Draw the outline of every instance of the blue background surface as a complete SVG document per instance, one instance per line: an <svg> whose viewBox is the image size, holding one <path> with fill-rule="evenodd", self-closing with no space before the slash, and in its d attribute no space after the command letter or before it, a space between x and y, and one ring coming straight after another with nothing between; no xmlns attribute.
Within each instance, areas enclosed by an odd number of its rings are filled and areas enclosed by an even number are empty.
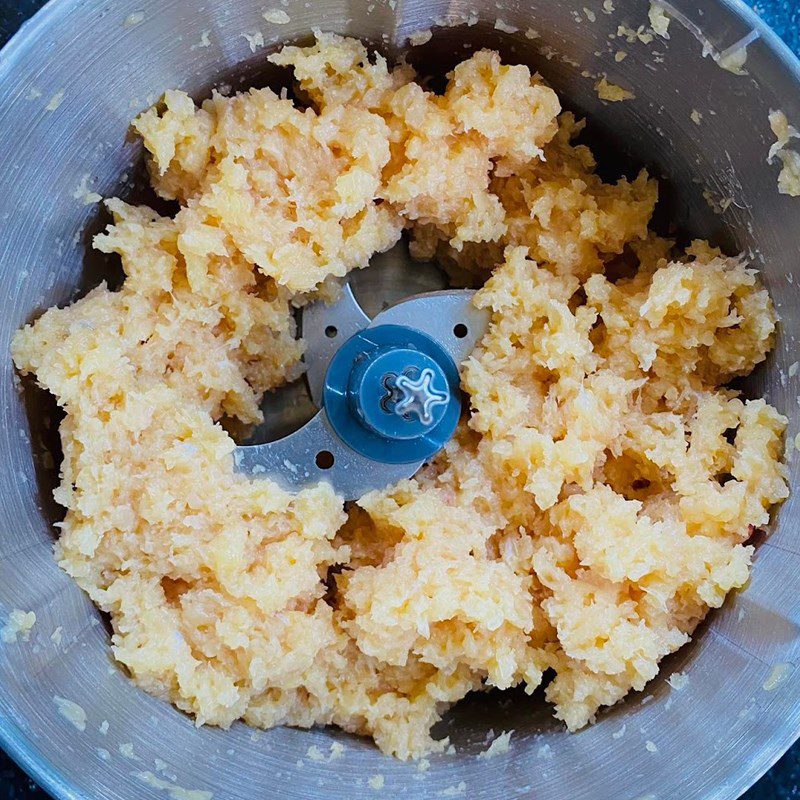
<svg viewBox="0 0 800 800"><path fill-rule="evenodd" d="M756 785L743 796L743 800L787 800L800 797L800 741ZM794 51L800 55L800 0L759 0L752 4L756 11L778 32ZM0 751L0 800L49 800L49 795L39 788ZM0 0L0 45L4 44L24 21L44 4L38 0ZM597 800L614 800L609 797Z"/></svg>

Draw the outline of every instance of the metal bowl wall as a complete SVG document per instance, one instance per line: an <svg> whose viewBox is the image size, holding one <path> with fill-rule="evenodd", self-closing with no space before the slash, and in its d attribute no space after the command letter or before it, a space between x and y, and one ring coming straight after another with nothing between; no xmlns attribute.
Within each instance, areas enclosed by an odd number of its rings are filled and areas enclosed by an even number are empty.
<svg viewBox="0 0 800 800"><path fill-rule="evenodd" d="M63 304L118 268L89 251L90 236L106 223L101 210L75 197L81 184L104 195L144 198L140 145L126 135L130 119L168 88L180 87L201 98L217 82L241 86L286 82L287 74L265 67L265 54L281 42L307 37L313 27L359 36L396 57L410 33L434 27L434 39L411 52L410 59L425 73L444 70L480 46L499 47L507 58L538 68L575 110L588 115L597 152L619 153L608 171L644 164L664 178L659 219L674 221L681 236L704 235L733 251L750 252L775 300L783 323L776 352L748 385L791 417L789 437L798 433L800 376L792 372L800 326L800 276L792 278L800 256L800 200L777 194L777 166L765 162L772 139L767 113L780 107L800 125L800 65L769 30L738 2L674 0L684 21L672 20L669 40L627 42L616 30L648 24L644 0L614 0L611 14L599 0L510 0L480 4L449 0L290 0L279 6L290 18L283 26L266 22L261 3L249 0L53 0L0 53L0 144L0 352L7 354L12 332L52 304ZM577 735L567 735L538 696L496 695L466 700L442 722L458 753L433 757L428 771L382 756L369 742L336 731L277 729L256 737L247 727L196 729L188 718L135 688L110 660L107 631L95 609L52 559L53 522L59 514L49 495L57 476L40 449L52 440L55 409L44 393L20 385L6 354L0 358L0 454L0 618L15 608L36 611L38 621L29 642L0 646L0 744L60 800L131 800L182 795L174 787L211 793L219 800L372 797L368 777L381 774L386 794L419 797L653 800L735 798L767 769L800 733L800 628L800 531L797 496L783 506L770 537L759 547L751 583L699 630L696 641L666 661L662 676ZM743 75L733 75L705 56L699 36L720 53L754 32ZM514 730L510 752L489 762L476 759L490 730ZM636 92L632 101L604 105L592 87L599 74ZM60 716L53 697L67 698L87 710L87 728L82 734ZM342 758L327 764L305 758L311 744L326 748L335 738L347 746ZM689 683L678 692L664 680L675 670L685 671ZM243 35L259 30L267 44L253 53ZM768 678L776 666L784 679L770 692ZM472 27L460 25L473 10L481 20ZM61 627L60 646L50 637Z"/></svg>

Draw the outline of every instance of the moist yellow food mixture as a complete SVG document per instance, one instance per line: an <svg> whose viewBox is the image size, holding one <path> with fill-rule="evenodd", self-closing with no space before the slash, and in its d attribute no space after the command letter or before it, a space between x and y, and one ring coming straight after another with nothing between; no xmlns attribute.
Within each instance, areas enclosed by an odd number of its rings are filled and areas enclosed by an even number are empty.
<svg viewBox="0 0 800 800"><path fill-rule="evenodd" d="M589 150L573 141L581 126L538 77L483 50L456 67L442 96L423 90L407 65L391 69L356 41L322 34L311 48L286 47L271 60L293 68L306 109L265 89L195 103L174 91L133 122L149 153L153 186L182 205L174 219L112 199L114 223L94 241L97 249L120 254L127 278L119 292L101 286L66 309L51 309L13 340L15 364L56 395L64 409L62 482L55 495L67 510L56 551L60 563L114 621L113 652L141 687L208 723L227 726L239 717L256 726L332 724L373 737L382 750L407 759L441 748L429 731L449 704L482 687L535 689L548 673L547 697L571 731L655 676L660 659L685 643L704 614L747 580L752 551L746 540L789 491L781 454L785 418L762 400L744 401L723 385L763 361L772 344L776 317L767 293L744 262L697 242L684 253L647 231L658 188L648 176L604 184ZM397 241L406 228L416 257L440 259L457 283L482 285L475 303L492 311L491 329L462 368L472 408L444 452L415 478L367 495L347 510L326 484L291 497L268 480L235 475L223 417L258 423L263 393L300 374L303 343L295 338L292 310Z"/></svg>

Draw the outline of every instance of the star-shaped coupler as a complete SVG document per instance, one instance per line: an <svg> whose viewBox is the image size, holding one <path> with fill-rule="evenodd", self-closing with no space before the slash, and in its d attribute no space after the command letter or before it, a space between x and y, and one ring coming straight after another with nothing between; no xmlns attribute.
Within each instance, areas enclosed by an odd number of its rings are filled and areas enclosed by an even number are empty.
<svg viewBox="0 0 800 800"><path fill-rule="evenodd" d="M431 368L424 368L417 379L413 379L405 374L398 375L394 383L401 396L395 407L395 413L403 416L414 414L423 424L428 425L433 422L433 409L449 402L450 397L447 388L443 391L433 387L433 381L435 374Z"/></svg>

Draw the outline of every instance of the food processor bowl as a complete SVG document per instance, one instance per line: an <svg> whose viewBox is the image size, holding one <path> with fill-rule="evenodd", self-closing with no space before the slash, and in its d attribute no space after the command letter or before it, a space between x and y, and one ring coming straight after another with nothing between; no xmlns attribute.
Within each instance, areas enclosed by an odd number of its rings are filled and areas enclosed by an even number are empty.
<svg viewBox="0 0 800 800"><path fill-rule="evenodd" d="M663 662L662 674L641 692L600 713L596 724L576 734L567 733L538 693L476 694L449 711L434 733L450 736L456 752L431 756L428 769L382 755L370 741L332 729L255 731L238 723L230 731L196 727L191 719L135 687L111 659L108 629L96 609L53 560L54 523L61 515L51 496L58 469L54 429L59 417L51 397L15 376L8 348L13 332L52 305L67 303L103 279L119 282L119 267L90 248L91 238L109 219L92 194L147 200L140 142L127 134L130 119L172 87L202 98L215 86L283 85L290 75L266 63L266 56L283 42L308 39L314 28L363 38L393 59L405 52L421 73L439 74L481 47L498 48L508 61L527 63L550 81L568 107L589 118L588 134L607 178L644 165L663 180L656 225L684 240L702 235L732 253L745 252L760 271L782 318L777 347L743 389L764 397L790 418L788 440L798 433L800 294L800 199L778 194L779 163L766 163L773 137L767 115L780 108L800 127L800 64L756 15L734 0L671 0L668 39L649 33L648 4L642 0L312 0L236 0L51 0L0 53L0 221L0 406L3 422L0 432L0 620L18 608L38 617L29 640L0 645L0 744L58 800L151 800L156 797L229 800L323 798L337 800L388 795L433 798L572 800L734 799L768 769L800 733L800 497L794 495L780 508L768 537L758 546L751 581L699 628L693 642ZM625 102L603 102L594 88L602 76L636 95ZM508 752L487 760L476 758L495 734L514 729ZM313 758L336 740L346 747L336 760ZM433 38L412 48L408 36L430 30ZM791 484L796 484L799 459L791 458Z"/></svg>

